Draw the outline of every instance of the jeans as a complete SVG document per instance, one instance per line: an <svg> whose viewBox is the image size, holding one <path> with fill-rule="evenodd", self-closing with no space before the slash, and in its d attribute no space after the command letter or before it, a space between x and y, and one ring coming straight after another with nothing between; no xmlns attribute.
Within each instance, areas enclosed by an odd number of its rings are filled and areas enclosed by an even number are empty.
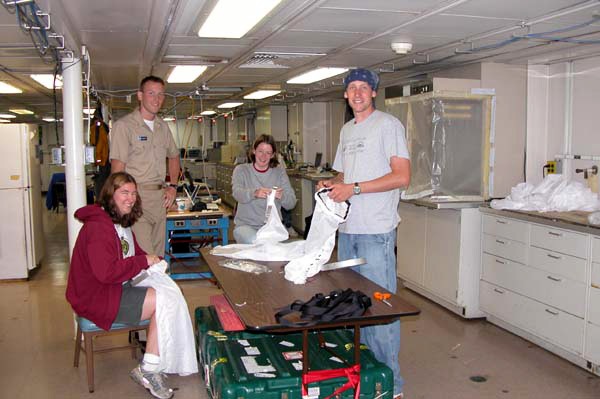
<svg viewBox="0 0 600 399"><path fill-rule="evenodd" d="M236 243L241 244L253 244L255 240L258 229L248 225L240 225L234 227L233 234Z"/></svg>
<svg viewBox="0 0 600 399"><path fill-rule="evenodd" d="M379 234L354 234L338 233L338 260L344 260L362 257L366 259L368 263L352 268L357 272L392 293L396 293L397 282L396 277L396 258L394 252L396 240L396 229L387 233ZM361 328L361 342L367 345L372 351L377 359L391 368L394 380L394 395L400 394L403 390L404 381L400 373L399 361L400 339L400 320L392 323Z"/></svg>

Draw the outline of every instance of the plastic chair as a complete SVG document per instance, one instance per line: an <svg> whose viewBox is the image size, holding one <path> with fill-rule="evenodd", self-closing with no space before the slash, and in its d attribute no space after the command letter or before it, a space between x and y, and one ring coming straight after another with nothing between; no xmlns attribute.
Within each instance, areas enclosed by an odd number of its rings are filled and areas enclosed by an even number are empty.
<svg viewBox="0 0 600 399"><path fill-rule="evenodd" d="M136 349L141 346L132 333L141 330L147 330L149 324L149 320L142 321L137 325L127 325L119 323L114 323L108 331L103 330L87 319L77 316L77 329L75 341L74 368L79 366L80 351L83 351L86 355L87 374L89 393L94 392L94 352L106 352L120 350L131 350L132 359L136 359ZM111 335L128 332L130 336L130 344L97 349L93 349L93 343L94 337L99 336ZM84 340L83 346L82 339Z"/></svg>

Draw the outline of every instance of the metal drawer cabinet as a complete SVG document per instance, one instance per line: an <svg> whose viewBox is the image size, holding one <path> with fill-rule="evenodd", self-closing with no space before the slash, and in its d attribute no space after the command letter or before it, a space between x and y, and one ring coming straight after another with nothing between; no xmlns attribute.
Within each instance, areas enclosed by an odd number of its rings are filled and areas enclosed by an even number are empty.
<svg viewBox="0 0 600 399"><path fill-rule="evenodd" d="M487 234L483 234L483 239L482 244L484 253L487 253L512 260L523 264L527 264L527 247L524 243L499 236L496 236Z"/></svg>
<svg viewBox="0 0 600 399"><path fill-rule="evenodd" d="M527 223L512 219L489 215L483 215L482 229L484 233L517 241L524 243L528 243L529 228L529 224Z"/></svg>
<svg viewBox="0 0 600 399"><path fill-rule="evenodd" d="M587 259L589 240L588 235L567 230L540 225L531 224L531 245L537 247L551 250L557 252L578 257L583 259Z"/></svg>

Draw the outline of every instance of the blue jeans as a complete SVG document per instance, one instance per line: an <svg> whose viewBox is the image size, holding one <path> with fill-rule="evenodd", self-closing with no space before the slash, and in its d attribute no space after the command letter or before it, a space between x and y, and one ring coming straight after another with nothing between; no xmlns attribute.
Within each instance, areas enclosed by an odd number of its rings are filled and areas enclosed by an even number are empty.
<svg viewBox="0 0 600 399"><path fill-rule="evenodd" d="M234 227L233 234L236 243L241 244L253 244L256 238L257 233L258 229L248 225L240 225Z"/></svg>
<svg viewBox="0 0 600 399"><path fill-rule="evenodd" d="M396 240L396 229L387 233L379 234L354 234L338 233L338 260L343 260L363 257L368 261L364 265L353 267L354 270L392 293L396 293L397 282L396 277L396 258L394 252ZM404 381L400 373L399 361L400 339L400 320L389 324L365 327L361 328L361 342L367 345L372 351L377 359L391 368L394 379L394 395L400 394L403 390Z"/></svg>

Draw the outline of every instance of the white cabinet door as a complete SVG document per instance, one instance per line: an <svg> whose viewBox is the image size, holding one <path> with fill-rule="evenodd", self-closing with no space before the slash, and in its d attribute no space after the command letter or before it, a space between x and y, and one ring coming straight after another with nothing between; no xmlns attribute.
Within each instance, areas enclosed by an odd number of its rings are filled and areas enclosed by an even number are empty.
<svg viewBox="0 0 600 399"><path fill-rule="evenodd" d="M483 311L519 328L535 334L535 324L531 317L533 309L533 301L511 291L501 287L481 281L480 286L480 307Z"/></svg>
<svg viewBox="0 0 600 399"><path fill-rule="evenodd" d="M397 232L397 275L403 279L421 286L424 284L424 273L426 242L427 218L427 208L405 203L400 203L398 210L401 220Z"/></svg>
<svg viewBox="0 0 600 399"><path fill-rule="evenodd" d="M588 321L600 326L600 285L593 284L590 288L588 303ZM599 264L594 263L593 266L596 268L600 268Z"/></svg>
<svg viewBox="0 0 600 399"><path fill-rule="evenodd" d="M540 303L536 303L536 309L531 315L531 319L536 321L538 335L572 352L579 354L583 354L584 325L585 323L583 319L574 316L560 310Z"/></svg>
<svg viewBox="0 0 600 399"><path fill-rule="evenodd" d="M459 260L460 252L460 210L429 210L427 220L426 256L425 263L425 279L424 286L437 294L453 302L457 300Z"/></svg>
<svg viewBox="0 0 600 399"><path fill-rule="evenodd" d="M585 345L585 352L584 357L588 360L600 365L600 326L588 323L586 328Z"/></svg>

